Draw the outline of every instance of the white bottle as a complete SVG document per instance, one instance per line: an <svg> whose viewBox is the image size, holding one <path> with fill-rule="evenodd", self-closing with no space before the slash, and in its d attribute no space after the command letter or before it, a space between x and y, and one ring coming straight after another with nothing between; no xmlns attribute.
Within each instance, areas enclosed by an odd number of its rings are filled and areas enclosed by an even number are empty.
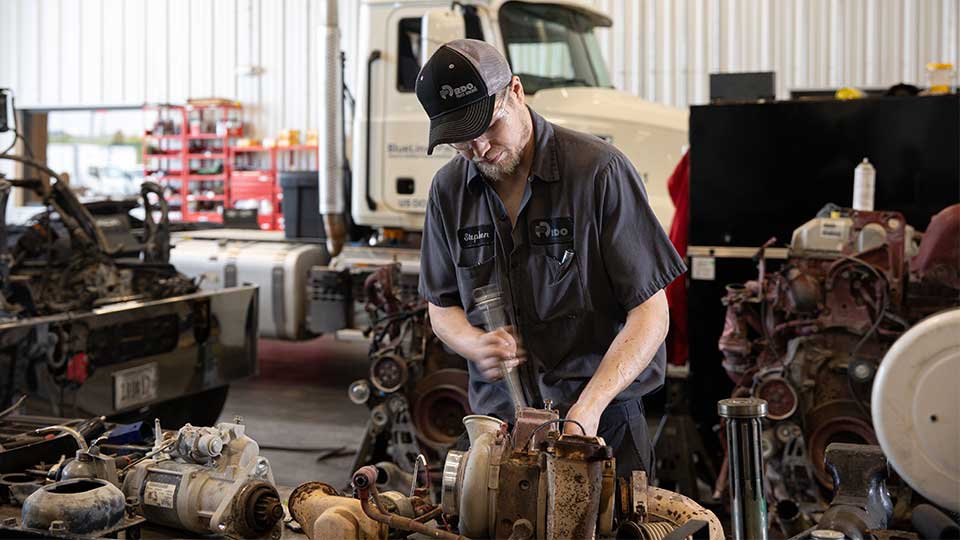
<svg viewBox="0 0 960 540"><path fill-rule="evenodd" d="M854 210L867 211L874 211L875 188L876 170L866 157L855 169L854 178L853 202L852 206Z"/></svg>

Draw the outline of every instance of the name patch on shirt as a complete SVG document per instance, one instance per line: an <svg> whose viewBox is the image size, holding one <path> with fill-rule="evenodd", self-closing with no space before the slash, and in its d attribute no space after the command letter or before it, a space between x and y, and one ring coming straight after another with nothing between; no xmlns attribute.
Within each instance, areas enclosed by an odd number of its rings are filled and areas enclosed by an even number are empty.
<svg viewBox="0 0 960 540"><path fill-rule="evenodd" d="M464 227L458 230L458 237L459 243L462 249L469 249L494 244L494 225L481 225L479 226Z"/></svg>
<svg viewBox="0 0 960 540"><path fill-rule="evenodd" d="M553 218L545 218L535 219L530 222L530 229L531 243L541 245L564 243L572 242L574 238L574 222L572 218L568 217L557 217Z"/></svg>

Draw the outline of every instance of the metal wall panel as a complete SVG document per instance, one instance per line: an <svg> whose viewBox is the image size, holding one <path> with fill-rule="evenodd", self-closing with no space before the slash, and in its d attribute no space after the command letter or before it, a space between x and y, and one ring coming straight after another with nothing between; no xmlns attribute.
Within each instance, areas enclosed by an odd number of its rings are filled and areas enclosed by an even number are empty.
<svg viewBox="0 0 960 540"><path fill-rule="evenodd" d="M778 98L787 98L791 89L847 86L884 87L901 82L924 85L927 62L950 62L958 66L960 0L592 0L593 6L611 16L615 24L613 29L600 31L601 46L609 62L612 81L619 88L651 100L678 106L706 103L709 98L709 72L776 71Z"/></svg>
<svg viewBox="0 0 960 540"><path fill-rule="evenodd" d="M248 109L248 118L258 135L274 135L279 128L315 129L318 103L315 57L315 32L322 0L1 0L0 5L0 85L14 87L20 106L139 104L145 102L179 102L191 97L217 96L241 100ZM679 106L707 102L709 72L776 70L778 97L786 97L791 88L853 86L886 86L902 81L923 85L926 62L947 61L958 65L960 0L588 0L614 19L614 28L600 31L600 40L615 86L651 100ZM339 0L343 45L348 57L357 49L358 1ZM349 61L345 81L354 80ZM261 74L251 74L250 67L259 68Z"/></svg>
<svg viewBox="0 0 960 540"><path fill-rule="evenodd" d="M185 101L189 98L218 97L241 100L247 110L247 119L256 136L272 136L285 127L304 131L316 128L318 111L315 56L315 33L323 0L0 0L0 86L14 88L18 107L95 106ZM356 0L339 0L345 51L356 49Z"/></svg>

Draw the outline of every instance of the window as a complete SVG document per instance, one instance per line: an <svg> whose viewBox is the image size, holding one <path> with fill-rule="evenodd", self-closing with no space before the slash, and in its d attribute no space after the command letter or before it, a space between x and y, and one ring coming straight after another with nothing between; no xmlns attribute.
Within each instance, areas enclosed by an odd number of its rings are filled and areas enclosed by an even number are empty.
<svg viewBox="0 0 960 540"><path fill-rule="evenodd" d="M416 81L421 67L420 60L421 18L405 18L400 20L398 31L397 91L407 93L415 91Z"/></svg>
<svg viewBox="0 0 960 540"><path fill-rule="evenodd" d="M602 87L612 87L593 29L599 23L580 11L554 4L532 4L510 1L502 6L499 13L500 26L513 73L521 78L526 92L531 94L541 89L577 86Z"/></svg>
<svg viewBox="0 0 960 540"><path fill-rule="evenodd" d="M55 171L69 173L71 187L82 201L111 199L116 200L138 196L143 176L141 141L143 126L143 112L138 108L130 110L49 111L47 123L48 134L47 155L47 165Z"/></svg>

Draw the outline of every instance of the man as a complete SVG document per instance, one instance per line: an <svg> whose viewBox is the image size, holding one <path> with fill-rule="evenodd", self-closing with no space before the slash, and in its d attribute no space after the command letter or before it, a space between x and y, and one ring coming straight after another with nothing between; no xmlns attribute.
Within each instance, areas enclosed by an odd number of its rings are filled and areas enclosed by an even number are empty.
<svg viewBox="0 0 960 540"><path fill-rule="evenodd" d="M686 270L648 205L640 177L623 153L600 139L551 124L526 106L523 86L499 51L480 40L455 40L438 49L419 73L416 94L431 120L428 154L439 144L449 144L459 153L436 173L431 187L422 239L420 293L428 302L433 330L446 345L468 360L470 375L469 399L473 411L513 421L514 412L500 369L500 362L518 368L528 404L539 407L544 399L553 400L563 417L578 422L588 436L599 435L616 450L618 474L641 468L653 474L653 460L640 397L662 386L665 364L663 343L668 327L668 309L663 288ZM475 288L492 284L499 285L514 327L486 332L472 294ZM581 433L573 422L564 424L564 433Z"/></svg>

